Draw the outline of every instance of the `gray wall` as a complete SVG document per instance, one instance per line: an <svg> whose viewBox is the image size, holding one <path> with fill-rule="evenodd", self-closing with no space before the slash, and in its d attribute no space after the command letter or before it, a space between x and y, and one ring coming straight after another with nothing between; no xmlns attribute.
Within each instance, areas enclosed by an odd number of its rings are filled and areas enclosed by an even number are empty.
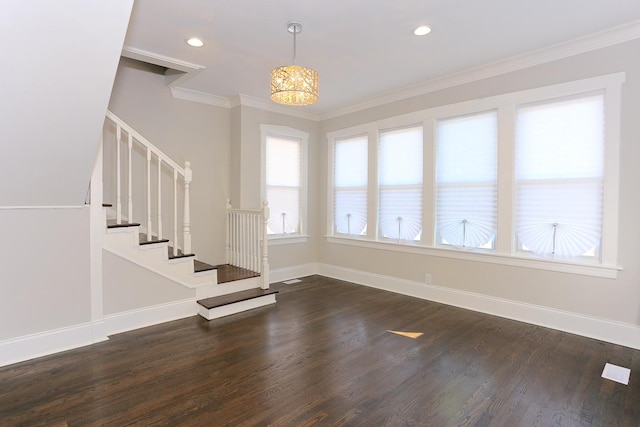
<svg viewBox="0 0 640 427"><path fill-rule="evenodd" d="M193 243L193 251L200 260L214 264L225 263L225 214L226 200L229 196L230 160L230 123L231 111L227 109L173 98L162 73L157 67L123 58L118 68L109 106L110 110L131 126L139 133L181 166L186 161L192 162L193 180L191 187L191 227ZM138 179L133 192L136 200L146 201L146 188L142 179ZM165 236L171 235L170 216L163 213ZM105 154L105 174L113 168ZM108 198L112 192L105 190L105 202L116 203ZM138 218L134 212L134 219L146 225L146 218ZM142 210L138 210L144 217L146 209L143 202ZM144 173L144 162L138 173ZM163 179L163 188L168 188Z"/></svg>

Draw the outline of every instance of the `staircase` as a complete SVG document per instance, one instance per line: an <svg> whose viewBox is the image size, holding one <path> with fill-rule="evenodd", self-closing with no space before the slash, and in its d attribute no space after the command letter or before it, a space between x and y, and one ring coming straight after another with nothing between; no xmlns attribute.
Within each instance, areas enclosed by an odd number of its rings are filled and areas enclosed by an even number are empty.
<svg viewBox="0 0 640 427"><path fill-rule="evenodd" d="M179 166L114 114L108 111L102 143L115 145L115 209L110 205L103 205L106 221L103 249L183 286L194 290L199 315L209 320L276 303L274 291L268 291L268 265L265 220L269 216L266 201L261 211L233 210L227 200L227 229L226 234L227 264L213 265L197 260L191 249L191 238L189 189L192 177L189 161L184 168ZM131 157L140 152L146 153L146 157L146 206L140 203L133 190L132 180L136 173L132 166L135 162ZM169 197L163 193L163 182L167 176L174 178ZM132 221L134 211L145 211L146 224ZM173 212L170 224L163 224L162 213ZM183 202L182 210L178 209L179 199ZM126 163L125 174L121 163ZM127 184L123 190L122 180ZM125 208L123 212L123 197Z"/></svg>

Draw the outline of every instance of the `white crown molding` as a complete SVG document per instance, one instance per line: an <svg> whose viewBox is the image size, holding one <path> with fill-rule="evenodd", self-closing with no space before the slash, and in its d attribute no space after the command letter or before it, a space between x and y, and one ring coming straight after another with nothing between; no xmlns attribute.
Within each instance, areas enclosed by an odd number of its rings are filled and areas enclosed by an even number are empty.
<svg viewBox="0 0 640 427"><path fill-rule="evenodd" d="M285 115L316 121L320 121L320 117L318 114L304 110L300 107L286 107L268 100L243 94L239 94L231 99L231 107L242 106L252 107Z"/></svg>
<svg viewBox="0 0 640 427"><path fill-rule="evenodd" d="M320 121L344 115L406 99L496 76L565 58L640 38L640 20L590 35L518 55L440 78L434 79L376 96L348 106L320 115Z"/></svg>
<svg viewBox="0 0 640 427"><path fill-rule="evenodd" d="M232 104L229 98L210 94L203 92L180 87L170 86L171 93L174 98L220 107L227 108L232 108Z"/></svg>
<svg viewBox="0 0 640 427"><path fill-rule="evenodd" d="M631 23L551 46L532 51L456 73L392 91L325 113L316 113L304 110L299 107L284 107L265 99L242 94L228 98L189 89L179 86L203 70L203 66L172 58L128 46L123 47L122 56L154 64L186 73L170 84L171 92L175 98L232 109L237 106L246 106L309 120L320 121L349 114L390 103L410 98L523 69L640 38L640 20Z"/></svg>
<svg viewBox="0 0 640 427"><path fill-rule="evenodd" d="M189 73L202 70L207 67L155 53L129 46L124 46L121 55L124 57L141 61L171 69L177 70L185 73Z"/></svg>

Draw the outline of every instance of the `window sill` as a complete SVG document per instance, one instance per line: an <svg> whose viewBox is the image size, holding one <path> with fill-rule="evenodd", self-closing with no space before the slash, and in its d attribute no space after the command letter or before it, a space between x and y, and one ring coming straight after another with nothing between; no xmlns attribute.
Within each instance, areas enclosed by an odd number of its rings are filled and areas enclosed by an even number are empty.
<svg viewBox="0 0 640 427"><path fill-rule="evenodd" d="M293 235L268 235L268 242L269 246L273 246L289 244L294 244L307 243L309 236L307 235L302 235L297 234Z"/></svg>
<svg viewBox="0 0 640 427"><path fill-rule="evenodd" d="M448 258L528 268L605 278L612 279L617 278L617 272L623 269L619 266L596 264L579 263L567 261L551 260L513 255L501 254L444 248L437 248L411 243L404 243L366 240L361 238L353 238L333 236L325 236L328 243L340 244L375 249Z"/></svg>

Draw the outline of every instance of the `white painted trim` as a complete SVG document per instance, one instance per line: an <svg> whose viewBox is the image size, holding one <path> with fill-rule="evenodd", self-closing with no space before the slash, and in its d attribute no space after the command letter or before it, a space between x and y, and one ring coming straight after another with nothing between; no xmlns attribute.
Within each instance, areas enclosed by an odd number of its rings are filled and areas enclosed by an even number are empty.
<svg viewBox="0 0 640 427"><path fill-rule="evenodd" d="M490 63L456 73L437 78L368 98L344 107L325 112L306 111L303 107L285 107L265 99L242 94L229 98L178 87L206 67L127 46L123 47L122 56L162 66L184 72L186 75L176 80L170 85L172 94L175 98L228 108L233 108L241 105L315 121L321 121L368 109L476 81L497 76L569 57L640 38L640 20L587 36L571 40Z"/></svg>
<svg viewBox="0 0 640 427"><path fill-rule="evenodd" d="M246 300L240 301L235 303L209 309L208 309L198 304L198 314L208 320L216 319L222 317L231 315L276 303L276 294L270 294Z"/></svg>
<svg viewBox="0 0 640 427"><path fill-rule="evenodd" d="M629 347L640 350L640 326L598 318L551 308L504 299L445 287L433 285L336 266L320 263L317 274L375 288L480 312L550 328Z"/></svg>
<svg viewBox="0 0 640 427"><path fill-rule="evenodd" d="M295 244L306 243L310 237L307 235L302 235L296 234L294 235L268 235L269 246L274 246L290 244Z"/></svg>
<svg viewBox="0 0 640 427"><path fill-rule="evenodd" d="M107 334L111 335L171 321L197 315L196 298L190 298L182 300L128 311L108 315L104 316L106 326Z"/></svg>
<svg viewBox="0 0 640 427"><path fill-rule="evenodd" d="M230 99L231 108L238 106L244 106L256 108L263 110L286 115L314 121L319 121L321 117L317 114L306 110L304 106L287 107L273 102L273 101L247 95L239 94L239 95Z"/></svg>
<svg viewBox="0 0 640 427"><path fill-rule="evenodd" d="M231 103L228 98L190 89L172 86L170 89L171 93L174 98L215 106L226 108L231 108Z"/></svg>
<svg viewBox="0 0 640 427"><path fill-rule="evenodd" d="M203 66L178 59L155 53L130 46L124 46L121 55L127 58L133 59L144 62L187 73L198 71L207 68Z"/></svg>
<svg viewBox="0 0 640 427"><path fill-rule="evenodd" d="M326 236L327 243L339 244L381 250L463 260L544 270L611 279L617 278L617 273L624 268L614 265L570 263L570 262L495 253L473 249L464 250L452 249L441 247L431 247L409 243L400 243L393 241L377 241L354 238L331 236Z"/></svg>
<svg viewBox="0 0 640 427"><path fill-rule="evenodd" d="M318 263L308 263L305 264L294 266L277 269L271 269L270 272L269 282L274 283L281 282L286 280L318 274Z"/></svg>
<svg viewBox="0 0 640 427"><path fill-rule="evenodd" d="M485 79L543 64L640 38L640 20L634 22L583 37L529 52L470 69L457 73L434 79L366 99L360 102L320 115L320 121L356 112L394 102Z"/></svg>
<svg viewBox="0 0 640 427"><path fill-rule="evenodd" d="M4 366L80 347L107 340L106 334L101 333L102 326L102 322L94 323L86 323L58 329L23 336L3 341L0 342L0 366Z"/></svg>
<svg viewBox="0 0 640 427"><path fill-rule="evenodd" d="M0 210L36 210L43 209L41 210L70 209L82 209L87 207L87 205L76 205L72 206L0 206Z"/></svg>

